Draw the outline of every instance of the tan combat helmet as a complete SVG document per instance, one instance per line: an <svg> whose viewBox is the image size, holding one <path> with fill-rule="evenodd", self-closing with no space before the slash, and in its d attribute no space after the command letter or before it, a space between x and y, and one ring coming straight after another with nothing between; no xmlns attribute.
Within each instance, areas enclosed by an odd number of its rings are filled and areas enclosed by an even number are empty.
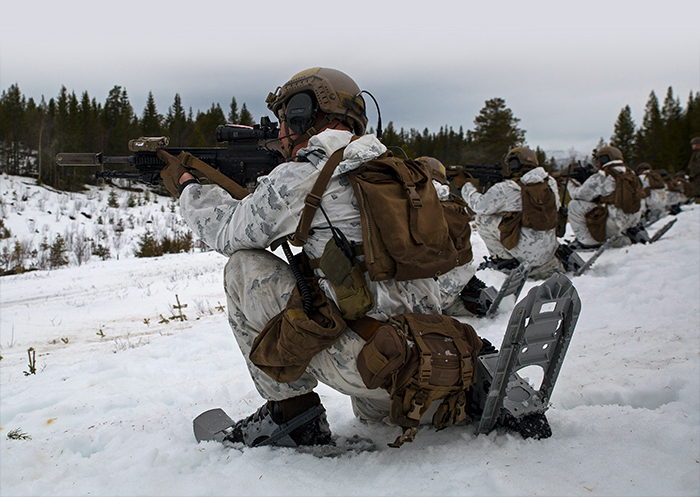
<svg viewBox="0 0 700 497"><path fill-rule="evenodd" d="M337 119L351 127L355 134L360 136L364 134L367 125L366 108L359 86L346 74L335 69L315 67L297 73L286 83L268 95L266 102L268 107L278 118L281 122L289 120L292 116L288 116L287 109L289 102L294 96L302 93L311 97L313 105L328 116L328 122Z"/></svg>
<svg viewBox="0 0 700 497"><path fill-rule="evenodd" d="M445 166L437 159L432 157L426 156L416 158L416 162L421 162L427 165L433 179L439 182L444 185L448 184Z"/></svg>
<svg viewBox="0 0 700 497"><path fill-rule="evenodd" d="M637 174L641 174L645 171L651 171L651 166L648 162L644 162L637 165L636 170Z"/></svg>
<svg viewBox="0 0 700 497"><path fill-rule="evenodd" d="M527 147L515 147L506 154L505 161L506 164L511 173L516 173L524 169L530 170L539 166L536 153Z"/></svg>
<svg viewBox="0 0 700 497"><path fill-rule="evenodd" d="M611 161L617 160L622 161L624 160L622 152L618 148L611 146L606 146L594 151L594 157L596 162L600 162L601 167L607 163Z"/></svg>

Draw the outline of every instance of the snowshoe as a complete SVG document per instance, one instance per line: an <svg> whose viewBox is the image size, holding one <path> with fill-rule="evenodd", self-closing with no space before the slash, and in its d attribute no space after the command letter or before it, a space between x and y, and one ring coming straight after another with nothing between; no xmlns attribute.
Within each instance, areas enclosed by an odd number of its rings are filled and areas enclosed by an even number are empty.
<svg viewBox="0 0 700 497"><path fill-rule="evenodd" d="M526 281L530 268L527 263L522 263L510 271L499 291L494 287L488 287L480 280L474 276L468 283L460 294L466 307L470 312L478 317L490 317L494 316L502 300L509 295L514 295L516 301Z"/></svg>
<svg viewBox="0 0 700 497"><path fill-rule="evenodd" d="M585 264L585 262L572 247L571 243L567 241L567 244L559 244L555 254L557 258L562 264L567 272L576 272Z"/></svg>
<svg viewBox="0 0 700 497"><path fill-rule="evenodd" d="M481 412L478 427L478 433L488 433L498 425L518 432L526 438L545 438L551 435L551 430L545 416L549 400L574 330L581 308L581 303L575 288L566 276L557 274L530 290L525 298L513 310L499 353L486 354L478 356L476 382L472 389L474 407ZM540 386L536 389L519 376L518 372L528 366L540 366L544 373Z"/></svg>
<svg viewBox="0 0 700 497"><path fill-rule="evenodd" d="M677 220L678 219L673 219L668 223L661 228L650 238L649 243L653 243L659 240L673 225Z"/></svg>
<svg viewBox="0 0 700 497"><path fill-rule="evenodd" d="M605 250L613 246L625 237L624 235L618 235L608 239L602 244L599 247L591 257L580 267L574 271L574 276L579 276L592 266L592 265L600 256Z"/></svg>
<svg viewBox="0 0 700 497"><path fill-rule="evenodd" d="M633 226L626 230L625 234L630 240L633 244L640 243L645 244L650 242L650 237L641 221L637 226Z"/></svg>
<svg viewBox="0 0 700 497"><path fill-rule="evenodd" d="M214 409L201 414L193 421L196 441L213 440L223 443L241 443L251 447L270 445L292 447L329 444L331 440L331 432L325 414L325 409L314 392L304 396L279 402L269 401L247 418L234 422L222 409ZM293 416L285 415L283 403L307 397L311 398L305 399L308 408L297 414L298 408Z"/></svg>

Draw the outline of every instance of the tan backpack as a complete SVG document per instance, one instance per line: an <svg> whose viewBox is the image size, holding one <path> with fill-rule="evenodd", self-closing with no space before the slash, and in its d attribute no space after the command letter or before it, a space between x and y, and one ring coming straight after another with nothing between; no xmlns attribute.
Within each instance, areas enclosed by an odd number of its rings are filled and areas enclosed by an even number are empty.
<svg viewBox="0 0 700 497"><path fill-rule="evenodd" d="M632 214L638 212L641 206L641 201L646 195L640 179L632 170L626 167L624 173L617 171L613 165L604 167L604 171L615 179L616 184L615 191L609 195L600 198L600 202L607 204L611 204L620 209L627 214Z"/></svg>
<svg viewBox="0 0 700 497"><path fill-rule="evenodd" d="M509 212L504 215L499 226L501 234L501 244L508 250L512 249L519 243L521 227L527 227L537 231L546 231L557 228L559 221L555 195L547 180L530 184L522 184L519 179L517 183L521 189L522 211Z"/></svg>
<svg viewBox="0 0 700 497"><path fill-rule="evenodd" d="M433 185L430 173L424 164L408 159L399 159L388 152L378 158L369 161L346 175L353 188L359 207L362 226L363 244L361 248L356 248L356 255L364 255L363 266L372 281L395 279L399 281L436 277L470 261L472 256L468 227L469 218L465 211L463 215L452 205L443 206ZM315 211L320 207L321 199L333 171L340 161L344 149L340 149L329 158L306 200L298 227L290 242L299 246L305 243Z"/></svg>

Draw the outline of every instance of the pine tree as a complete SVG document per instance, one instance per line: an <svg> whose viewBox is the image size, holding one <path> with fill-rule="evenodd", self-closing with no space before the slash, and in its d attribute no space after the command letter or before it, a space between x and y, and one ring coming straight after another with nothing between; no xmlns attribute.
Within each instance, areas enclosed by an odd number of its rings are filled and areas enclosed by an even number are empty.
<svg viewBox="0 0 700 497"><path fill-rule="evenodd" d="M635 159L634 140L636 127L631 114L631 107L628 105L621 110L614 127L614 133L610 139L611 146L617 147L622 153L625 160L628 164L632 164Z"/></svg>
<svg viewBox="0 0 700 497"><path fill-rule="evenodd" d="M66 245L65 241L59 233L50 248L49 263L50 267L54 268L66 265L68 264L68 260L66 256Z"/></svg>
<svg viewBox="0 0 700 497"><path fill-rule="evenodd" d="M251 126L254 124L254 120L251 113L249 112L245 103L244 103L241 110L240 115L239 124L247 126Z"/></svg>
<svg viewBox="0 0 700 497"><path fill-rule="evenodd" d="M143 136L161 136L163 133L163 124L164 118L157 111L155 100L151 91L149 91L147 102L142 114L140 125L141 132Z"/></svg>
<svg viewBox="0 0 700 497"><path fill-rule="evenodd" d="M187 119L184 108L182 105L180 95L176 93L173 104L169 109L165 121L168 134L171 139L171 145L178 146L182 146L186 144L185 139L187 131Z"/></svg>
<svg viewBox="0 0 700 497"><path fill-rule="evenodd" d="M662 165L667 168L671 173L684 168L687 161L687 157L685 151L687 148L687 140L684 135L682 127L682 122L683 112L679 100L674 97L672 87L668 87L667 94L661 112L661 118L663 122L662 148L659 155L662 161Z"/></svg>
<svg viewBox="0 0 700 497"><path fill-rule="evenodd" d="M10 86L7 92L3 91L0 101L0 146L2 146L0 160L5 166L2 171L11 174L19 174L22 161L21 152L21 143L24 133L23 119L26 108L26 98L22 95L18 85L16 84Z"/></svg>
<svg viewBox="0 0 700 497"><path fill-rule="evenodd" d="M505 106L505 101L499 97L487 101L474 121L476 126L472 136L478 160L491 164L501 161L510 148L524 144L525 131L518 128L519 118L514 117L512 111Z"/></svg>
<svg viewBox="0 0 700 497"><path fill-rule="evenodd" d="M237 102L234 96L230 104L230 108L228 116L228 123L233 124L238 124L240 119Z"/></svg>
<svg viewBox="0 0 700 497"><path fill-rule="evenodd" d="M654 91L652 91L646 105L642 125L635 135L635 146L637 153L636 157L638 162L648 162L654 169L664 167L663 161L661 160L660 153L663 141L663 123L659 107L659 102Z"/></svg>

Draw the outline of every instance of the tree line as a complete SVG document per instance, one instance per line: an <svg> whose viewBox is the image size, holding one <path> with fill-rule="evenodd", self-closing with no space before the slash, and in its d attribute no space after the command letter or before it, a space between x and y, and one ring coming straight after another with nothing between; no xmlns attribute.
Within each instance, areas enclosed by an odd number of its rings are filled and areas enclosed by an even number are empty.
<svg viewBox="0 0 700 497"><path fill-rule="evenodd" d="M25 97L16 83L0 95L0 173L36 176L39 182L64 190L79 190L87 183L94 183L94 172L88 168L56 167L54 157L59 152L101 152L109 156L131 155L127 147L129 140L142 136L169 136L171 146L205 147L216 146L215 130L218 125L226 123L252 125L254 121L245 104L239 109L235 96L230 101L227 114L217 102L205 111L185 111L180 95L176 94L165 115L158 113L152 91L148 96L146 104L140 116L134 111L125 88L114 86L103 103L99 103L85 91L79 97L62 86L57 97L46 101L43 95L38 103L31 97ZM382 142L389 147L400 147L409 157L430 156L437 158L447 165L471 163L494 164L501 161L510 148L526 144L525 131L519 127L520 119L515 116L501 97L488 100L474 120L474 128L466 131L460 126L458 132L446 125L437 132L397 129L391 121L383 131ZM689 139L700 134L700 94L691 95L684 109L670 87L662 106L652 90L640 127L635 126L629 105L621 110L609 143L620 148L630 166L647 161L655 168L664 168L672 172L685 167L690 157ZM556 168L556 161L536 146L539 162L549 170Z"/></svg>
<svg viewBox="0 0 700 497"><path fill-rule="evenodd" d="M610 144L620 149L628 165L637 165L644 162L649 163L653 169L666 169L670 174L686 168L692 153L689 142L694 137L700 136L700 93L690 93L686 107L682 107L679 98L674 96L673 89L669 87L662 105L653 90L647 101L641 125L637 127L634 122L629 104L620 111L614 127L614 132L610 140Z"/></svg>
<svg viewBox="0 0 700 497"><path fill-rule="evenodd" d="M0 171L9 174L35 176L41 182L62 190L75 191L83 188L85 183L94 183L94 172L88 168L56 167L54 157L62 152L101 152L107 156L130 156L128 141L142 136L169 136L171 146L216 147L215 129L220 124L228 123L252 125L254 120L245 103L239 109L235 97L231 99L227 115L216 102L207 111L186 112L179 94L175 95L174 100L165 115L158 113L152 91L148 96L146 104L140 116L134 111L125 88L114 86L103 105L85 91L80 97L62 87L57 97L46 101L43 96L38 104L32 97L26 98L15 83L0 96Z"/></svg>

